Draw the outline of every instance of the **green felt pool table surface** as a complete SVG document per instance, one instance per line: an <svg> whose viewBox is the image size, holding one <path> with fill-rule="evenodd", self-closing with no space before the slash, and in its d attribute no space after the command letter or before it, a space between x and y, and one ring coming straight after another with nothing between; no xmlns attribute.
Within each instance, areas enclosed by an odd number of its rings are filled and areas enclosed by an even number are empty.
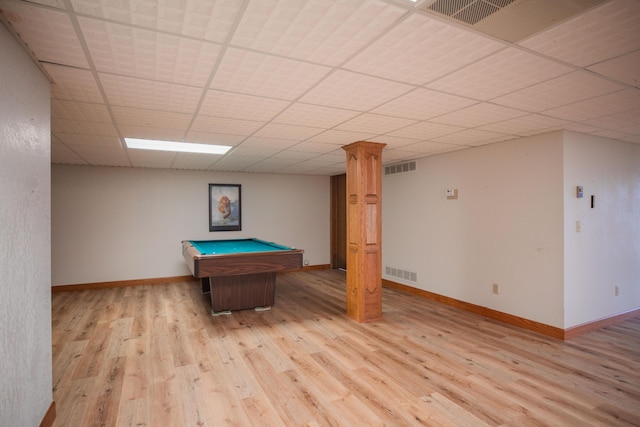
<svg viewBox="0 0 640 427"><path fill-rule="evenodd" d="M293 248L253 238L251 239L214 240L190 241L190 243L203 255L226 254L242 253L292 250Z"/></svg>

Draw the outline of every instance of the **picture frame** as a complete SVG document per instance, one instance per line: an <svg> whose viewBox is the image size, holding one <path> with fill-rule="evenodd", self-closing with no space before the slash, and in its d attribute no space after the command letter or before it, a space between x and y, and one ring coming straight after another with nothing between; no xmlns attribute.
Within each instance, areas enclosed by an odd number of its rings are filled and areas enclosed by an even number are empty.
<svg viewBox="0 0 640 427"><path fill-rule="evenodd" d="M209 232L226 231L240 231L242 226L241 219L241 185L237 184L213 184L209 183Z"/></svg>

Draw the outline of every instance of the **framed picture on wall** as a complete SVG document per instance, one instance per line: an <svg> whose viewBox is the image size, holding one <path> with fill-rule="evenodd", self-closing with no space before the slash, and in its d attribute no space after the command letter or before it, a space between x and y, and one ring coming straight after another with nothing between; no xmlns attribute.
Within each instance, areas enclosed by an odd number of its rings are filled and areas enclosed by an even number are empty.
<svg viewBox="0 0 640 427"><path fill-rule="evenodd" d="M209 232L220 231L237 231L241 230L241 185L237 184L209 184Z"/></svg>

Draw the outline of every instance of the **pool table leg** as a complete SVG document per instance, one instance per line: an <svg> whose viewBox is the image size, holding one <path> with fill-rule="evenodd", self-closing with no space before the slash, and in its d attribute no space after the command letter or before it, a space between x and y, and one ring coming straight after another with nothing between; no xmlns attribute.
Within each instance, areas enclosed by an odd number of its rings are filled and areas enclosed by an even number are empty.
<svg viewBox="0 0 640 427"><path fill-rule="evenodd" d="M202 277L201 280L201 292L202 294L206 294L210 293L210 278L208 277Z"/></svg>

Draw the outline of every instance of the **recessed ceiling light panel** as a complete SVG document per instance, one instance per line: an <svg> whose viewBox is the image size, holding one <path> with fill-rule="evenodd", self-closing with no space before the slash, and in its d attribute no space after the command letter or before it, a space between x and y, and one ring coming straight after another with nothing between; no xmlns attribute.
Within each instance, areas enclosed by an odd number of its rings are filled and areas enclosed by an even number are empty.
<svg viewBox="0 0 640 427"><path fill-rule="evenodd" d="M153 150L179 152L211 154L224 154L233 147L229 146L208 144L204 144L184 142L166 141L129 138L125 138L125 143L128 148L137 149Z"/></svg>

